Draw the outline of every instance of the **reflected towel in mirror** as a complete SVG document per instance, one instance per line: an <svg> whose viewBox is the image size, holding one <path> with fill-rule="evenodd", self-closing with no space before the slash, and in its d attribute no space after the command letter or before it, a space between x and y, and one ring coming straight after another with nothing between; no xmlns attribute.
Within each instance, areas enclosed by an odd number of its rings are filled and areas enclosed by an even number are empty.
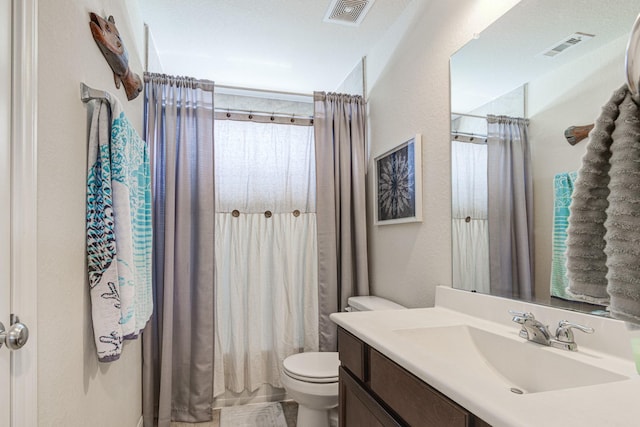
<svg viewBox="0 0 640 427"><path fill-rule="evenodd" d="M555 175L553 184L554 188L554 206L552 236L552 256L550 286L550 295L565 299L571 299L566 293L566 289L569 285L566 269L566 256L565 258L569 208L570 204L577 172L563 172Z"/></svg>
<svg viewBox="0 0 640 427"><path fill-rule="evenodd" d="M640 227L640 119L639 108L625 85L614 93L603 109L590 138L575 185L570 211L567 245L567 270L569 281L568 293L586 301L603 303L610 299L609 309L614 317L639 322L640 318Z"/></svg>

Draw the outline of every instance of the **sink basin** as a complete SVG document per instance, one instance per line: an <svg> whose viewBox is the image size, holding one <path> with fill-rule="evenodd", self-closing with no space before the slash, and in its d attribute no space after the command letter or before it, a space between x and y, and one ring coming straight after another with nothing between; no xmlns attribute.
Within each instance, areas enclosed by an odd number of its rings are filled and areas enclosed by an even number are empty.
<svg viewBox="0 0 640 427"><path fill-rule="evenodd" d="M407 339L410 345L417 346L424 350L428 351L429 355L446 361L460 367L460 373L469 371L469 375L483 375L501 382L515 393L535 393L594 385L625 380L629 378L617 373L575 360L562 354L560 350L525 341L516 336L512 338L466 325L394 330L396 334Z"/></svg>

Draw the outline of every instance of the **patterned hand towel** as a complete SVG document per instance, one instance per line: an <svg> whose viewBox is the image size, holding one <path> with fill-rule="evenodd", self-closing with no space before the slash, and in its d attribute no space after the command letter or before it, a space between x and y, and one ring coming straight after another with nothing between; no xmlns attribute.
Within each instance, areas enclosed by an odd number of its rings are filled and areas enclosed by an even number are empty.
<svg viewBox="0 0 640 427"><path fill-rule="evenodd" d="M111 97L112 124L111 131L112 184L119 280L121 295L121 322L125 339L135 338L145 326L150 317L152 309L151 276L151 253L152 245L150 163L147 145L140 137L125 115L120 104L115 97Z"/></svg>
<svg viewBox="0 0 640 427"><path fill-rule="evenodd" d="M566 243L569 212L569 207L577 172L565 172L557 174L554 178L554 204L552 238L552 256L550 286L550 295L565 299L570 299L566 292L569 283L566 270Z"/></svg>
<svg viewBox="0 0 640 427"><path fill-rule="evenodd" d="M108 102L94 101L89 136L88 159L89 163L87 181L87 251L88 273L92 311L93 328L99 361L115 361L120 355L122 343L122 328L120 324L120 301L117 265L115 261L116 247L114 228L113 202L111 195L111 163L109 153L109 140L110 114Z"/></svg>
<svg viewBox="0 0 640 427"><path fill-rule="evenodd" d="M106 362L116 360L120 357L123 339L136 338L151 315L152 307L151 284L151 203L149 159L146 145L137 134L126 118L118 101L113 96L111 104L100 100L93 101L93 113L90 126L87 189L87 245L88 267L94 333L99 361Z"/></svg>
<svg viewBox="0 0 640 427"><path fill-rule="evenodd" d="M640 320L640 126L638 107L625 85L614 93L608 103L603 107L594 129L590 134L589 144L576 180L570 211L567 245L567 269L569 280L568 294L587 301L602 304L610 303L610 311L616 317Z"/></svg>

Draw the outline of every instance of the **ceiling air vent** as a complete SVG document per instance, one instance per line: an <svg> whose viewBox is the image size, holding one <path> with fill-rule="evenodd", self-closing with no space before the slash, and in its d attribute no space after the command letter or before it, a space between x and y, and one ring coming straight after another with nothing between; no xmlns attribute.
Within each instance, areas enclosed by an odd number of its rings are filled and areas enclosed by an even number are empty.
<svg viewBox="0 0 640 427"><path fill-rule="evenodd" d="M375 1L376 0L332 0L324 19L324 22L335 23L354 26L358 26L363 20L365 16Z"/></svg>
<svg viewBox="0 0 640 427"><path fill-rule="evenodd" d="M546 49L541 53L535 56L545 58L553 58L569 49L593 38L595 36L592 34L583 33L579 32L570 35L559 42L555 43L552 47Z"/></svg>

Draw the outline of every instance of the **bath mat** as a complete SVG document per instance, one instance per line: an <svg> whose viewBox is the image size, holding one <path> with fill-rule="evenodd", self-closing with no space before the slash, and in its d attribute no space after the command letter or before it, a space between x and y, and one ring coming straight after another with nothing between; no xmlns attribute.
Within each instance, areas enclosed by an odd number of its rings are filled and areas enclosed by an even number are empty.
<svg viewBox="0 0 640 427"><path fill-rule="evenodd" d="M267 403L263 404L256 404L228 407L221 408L220 419L220 427L287 427L287 425L281 405L278 403Z"/></svg>

